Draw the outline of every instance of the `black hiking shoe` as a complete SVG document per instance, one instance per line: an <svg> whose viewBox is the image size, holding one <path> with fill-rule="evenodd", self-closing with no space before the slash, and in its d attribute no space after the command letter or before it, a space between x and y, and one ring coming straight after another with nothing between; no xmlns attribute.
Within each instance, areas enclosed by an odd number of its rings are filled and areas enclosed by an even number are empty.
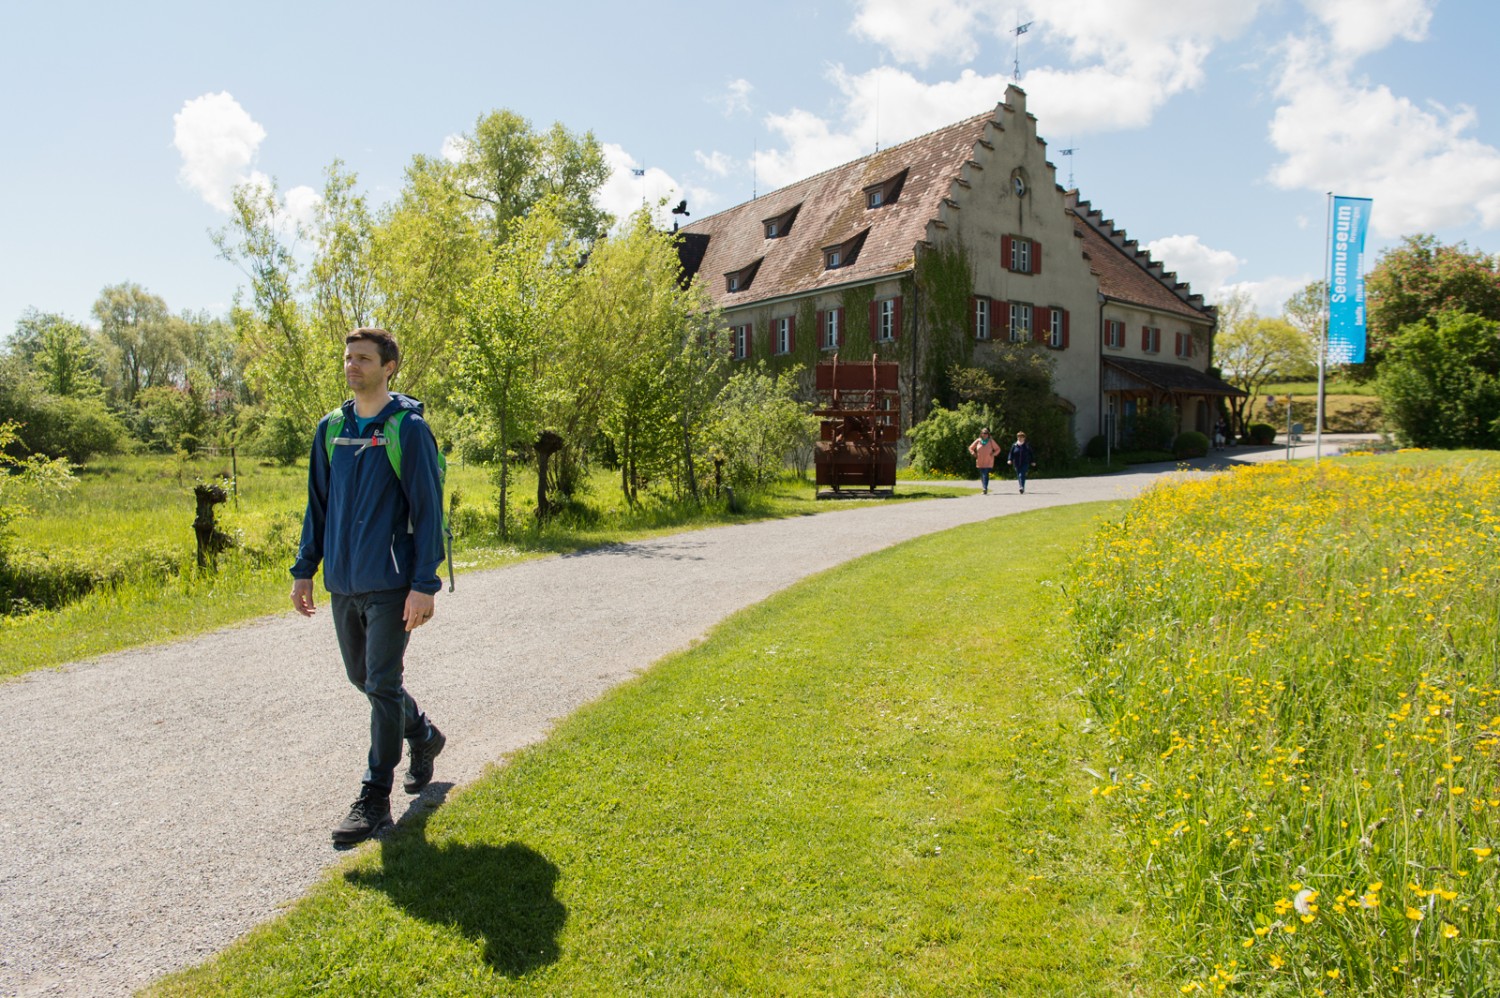
<svg viewBox="0 0 1500 998"><path fill-rule="evenodd" d="M389 802L389 793L377 791L366 786L360 796L352 805L349 813L332 832L332 840L337 845L352 845L365 840L393 824Z"/></svg>
<svg viewBox="0 0 1500 998"><path fill-rule="evenodd" d="M442 751L446 743L446 737L432 724L430 736L424 741L409 740L409 768L404 777L403 788L406 792L414 794L426 787L433 777L435 757Z"/></svg>

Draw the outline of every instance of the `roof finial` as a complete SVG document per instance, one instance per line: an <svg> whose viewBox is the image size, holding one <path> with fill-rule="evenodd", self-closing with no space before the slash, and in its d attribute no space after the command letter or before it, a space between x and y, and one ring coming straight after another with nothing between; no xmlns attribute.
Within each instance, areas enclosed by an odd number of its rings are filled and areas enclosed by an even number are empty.
<svg viewBox="0 0 1500 998"><path fill-rule="evenodd" d="M1013 79L1019 81L1021 74L1019 63L1019 46L1020 36L1029 30L1033 22L1029 21L1024 23L1019 22L1019 13L1017 16L1017 26L1013 29L1012 33L1015 37L1015 54L1013 74Z"/></svg>

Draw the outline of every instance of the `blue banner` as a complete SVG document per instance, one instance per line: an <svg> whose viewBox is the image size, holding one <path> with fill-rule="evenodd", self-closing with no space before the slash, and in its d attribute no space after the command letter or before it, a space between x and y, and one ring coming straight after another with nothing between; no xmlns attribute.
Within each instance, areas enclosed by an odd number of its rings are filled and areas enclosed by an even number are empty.
<svg viewBox="0 0 1500 998"><path fill-rule="evenodd" d="M1363 259L1366 235L1372 199L1334 196L1333 203L1329 246L1327 364L1361 363L1366 359L1366 313Z"/></svg>

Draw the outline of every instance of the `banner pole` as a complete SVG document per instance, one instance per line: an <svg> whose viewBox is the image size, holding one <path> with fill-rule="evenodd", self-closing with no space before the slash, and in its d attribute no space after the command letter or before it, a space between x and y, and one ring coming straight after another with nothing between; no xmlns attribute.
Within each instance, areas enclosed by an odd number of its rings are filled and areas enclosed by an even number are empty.
<svg viewBox="0 0 1500 998"><path fill-rule="evenodd" d="M1318 342L1318 383L1315 422L1315 464L1320 463L1326 400L1326 367L1328 331L1330 314L1329 299L1331 288L1333 194L1330 190L1327 194L1327 209L1325 227L1325 288L1322 297L1321 320Z"/></svg>

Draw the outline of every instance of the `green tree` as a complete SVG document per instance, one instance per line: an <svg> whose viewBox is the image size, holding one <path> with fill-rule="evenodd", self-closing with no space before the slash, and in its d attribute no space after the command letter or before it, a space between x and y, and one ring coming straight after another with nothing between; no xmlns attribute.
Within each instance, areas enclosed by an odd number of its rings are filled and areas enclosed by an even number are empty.
<svg viewBox="0 0 1500 998"><path fill-rule="evenodd" d="M71 322L53 323L42 331L39 347L34 357L34 364L44 390L57 397L96 398L102 396L103 390L97 355L87 329Z"/></svg>
<svg viewBox="0 0 1500 998"><path fill-rule="evenodd" d="M1500 448L1500 322L1470 313L1448 311L1404 326L1390 339L1376 384L1386 413L1401 441L1413 446L1443 448Z"/></svg>
<svg viewBox="0 0 1500 998"><path fill-rule="evenodd" d="M129 406L143 388L183 383L186 374L187 351L190 335L184 322L169 312L164 301L135 283L127 282L103 288L93 307L93 313L99 321L102 337L110 347L108 362L111 369L111 385L116 401Z"/></svg>
<svg viewBox="0 0 1500 998"><path fill-rule="evenodd" d="M478 278L463 299L463 321L455 378L466 404L484 415L497 439L498 529L501 537L508 537L512 452L539 429L541 379L538 375L548 337L573 289L577 252L563 224L545 204L517 223L509 239L498 249L492 270Z"/></svg>
<svg viewBox="0 0 1500 998"><path fill-rule="evenodd" d="M764 487L784 473L787 455L818 426L806 403L799 401L799 368L789 368L773 376L762 365L738 371L728 379L719 393L709 435L713 452L722 463L726 483L745 492Z"/></svg>
<svg viewBox="0 0 1500 998"><path fill-rule="evenodd" d="M1215 343L1215 357L1224 380L1248 393L1248 397L1238 397L1230 400L1231 415L1239 434L1246 432L1247 416L1266 384L1276 378L1303 377L1314 364L1312 348L1301 332L1286 320L1263 318L1252 311L1218 334Z"/></svg>
<svg viewBox="0 0 1500 998"><path fill-rule="evenodd" d="M76 464L84 463L96 454L120 452L128 440L125 427L98 396L56 396L45 390L36 371L28 367L19 356L0 356L0 421L12 425L8 447L12 456L41 455L50 459L65 458Z"/></svg>
<svg viewBox="0 0 1500 998"><path fill-rule="evenodd" d="M588 244L606 233L612 218L594 202L598 191L610 173L601 145L590 131L578 136L557 122L545 133L537 133L526 119L509 110L498 110L478 118L473 134L463 137L458 176L463 193L482 208L490 237L496 244L506 241L514 225L544 199L551 199L554 212L578 241Z"/></svg>
<svg viewBox="0 0 1500 998"><path fill-rule="evenodd" d="M1500 258L1471 248L1462 242L1444 246L1430 233L1404 237L1400 245L1384 251L1366 279L1367 311L1367 361L1361 368L1362 376L1373 377L1389 344L1403 327L1432 318L1445 311L1464 311L1490 320L1500 320Z"/></svg>
<svg viewBox="0 0 1500 998"><path fill-rule="evenodd" d="M0 422L0 558L3 558L7 542L13 535L13 523L32 512L34 500L41 496L65 491L73 486L73 477L66 461L37 455L18 457L13 454L13 446L18 440L16 423Z"/></svg>
<svg viewBox="0 0 1500 998"><path fill-rule="evenodd" d="M1008 439L1020 430L1025 432L1041 466L1067 465L1076 455L1076 445L1065 413L1058 407L1053 385L1054 362L1050 356L1033 345L996 343L981 367L955 366L948 375L956 396L960 401L977 403L988 414L985 422L999 439ZM964 442L965 446L977 436L977 432Z"/></svg>

